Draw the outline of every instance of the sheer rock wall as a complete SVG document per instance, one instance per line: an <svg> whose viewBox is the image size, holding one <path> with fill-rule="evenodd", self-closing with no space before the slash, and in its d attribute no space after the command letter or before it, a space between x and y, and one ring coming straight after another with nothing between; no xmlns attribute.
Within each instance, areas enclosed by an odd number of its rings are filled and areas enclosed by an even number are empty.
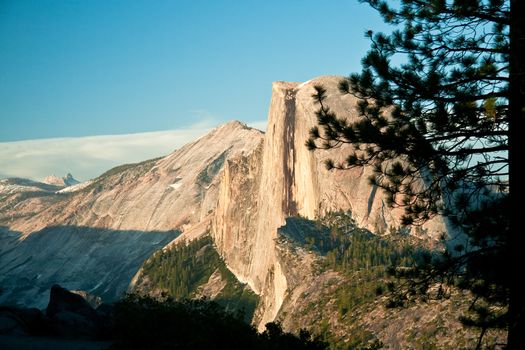
<svg viewBox="0 0 525 350"><path fill-rule="evenodd" d="M337 114L357 119L356 100L353 96L341 96L337 89L339 77L321 77L305 83L273 82L267 129L263 145L249 157L236 158L229 161L222 175L219 198L212 226L212 233L218 249L229 267L240 280L250 285L262 298L255 321L261 330L265 323L274 320L289 291L287 277L276 254L277 245L276 241L278 228L284 225L287 217L298 215L311 219L333 210L351 210L353 216L360 225L378 233L386 233L389 227L399 227L401 211L387 208L380 192L367 181L372 172L370 168L343 171L337 170L329 171L325 169L323 161L328 158L340 159L351 146L344 146L339 150L309 152L305 145L311 127L316 124L315 112L318 108L313 101L314 85L320 84L327 89L327 103ZM429 234L437 235L444 229L442 224L435 220L425 226Z"/></svg>

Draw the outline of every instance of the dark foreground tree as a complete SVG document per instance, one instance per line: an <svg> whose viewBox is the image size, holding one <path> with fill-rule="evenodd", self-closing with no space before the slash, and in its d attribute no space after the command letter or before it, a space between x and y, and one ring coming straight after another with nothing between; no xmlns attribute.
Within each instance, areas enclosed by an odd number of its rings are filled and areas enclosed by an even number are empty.
<svg viewBox="0 0 525 350"><path fill-rule="evenodd" d="M391 205L405 208L403 225L421 224L436 215L444 215L463 237L463 243L449 248L439 259L433 259L416 271L406 273L412 290L427 292L435 282L454 284L471 289L476 297L472 309L478 311L476 318L465 319L466 323L484 328L508 326L508 349L525 349L524 308L525 291L522 286L523 242L520 214L525 212L523 202L525 194L519 163L525 159L524 144L519 137L525 125L525 0L412 0L392 1L394 7L381 0L362 0L380 12L385 22L396 26L390 35L368 31L372 47L363 60L363 71L341 81L340 92L353 94L360 99L358 107L361 118L351 123L342 115L336 115L325 102L326 90L317 85L314 97L319 104L318 127L313 128L307 146L311 149L337 147L345 142L355 146L343 163L326 162L327 167L341 169L369 165L374 167L375 175L370 182L384 190Z"/></svg>
<svg viewBox="0 0 525 350"><path fill-rule="evenodd" d="M232 313L225 310L217 303L207 300L187 300L177 301L168 297L160 299L133 294L129 294L122 300L116 303L113 314L112 338L114 342L112 349L140 350L145 349L151 350L158 349L214 349L219 350L223 349L234 350L238 349L267 350L322 350L327 348L327 344L322 341L317 337L313 337L305 330L301 330L298 336L284 331L279 323L267 323L264 333L258 333L254 327L244 321L242 313Z"/></svg>

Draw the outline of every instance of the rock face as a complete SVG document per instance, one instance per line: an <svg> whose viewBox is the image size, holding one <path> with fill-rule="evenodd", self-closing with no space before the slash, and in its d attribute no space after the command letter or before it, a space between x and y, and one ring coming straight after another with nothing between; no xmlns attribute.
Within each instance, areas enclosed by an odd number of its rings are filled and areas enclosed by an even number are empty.
<svg viewBox="0 0 525 350"><path fill-rule="evenodd" d="M0 335L8 335L2 344L6 349L24 348L53 349L57 347L43 341L38 343L38 338L47 340L51 337L56 340L67 338L106 338L111 334L113 306L105 304L97 309L93 308L81 294L87 294L81 291L72 292L57 285L52 285L50 292L44 290L43 294L49 295L49 302L44 314L41 310L34 308L6 307L0 305ZM60 348L78 348L70 343L69 346L60 346ZM38 346L30 343L34 339ZM14 339L8 337L16 337Z"/></svg>
<svg viewBox="0 0 525 350"><path fill-rule="evenodd" d="M64 262L55 254L74 245L77 256L66 255L76 267L81 260L87 272L99 271L100 262L107 258L109 272L126 276L129 282L145 257L172 239L166 232L182 232L172 244L199 237L210 231L218 252L240 282L246 283L261 297L254 321L260 328L277 318L285 300L296 300L300 263L283 266L278 230L289 216L299 216L312 219L334 210L350 210L359 225L378 233L387 233L389 227L399 227L400 211L387 208L378 190L367 182L372 170L367 168L344 171L327 171L322 161L328 158L339 159L345 155L345 147L334 152L326 151L309 152L305 146L310 128L316 124L316 106L311 97L317 84L323 85L327 92L327 102L336 113L357 119L356 100L351 96L341 96L337 88L339 77L321 77L305 83L275 82L273 86L266 135L237 122L231 122L214 130L209 134L163 158L115 168L84 186L72 191L44 195L40 192L18 192L12 188L3 196L4 201L0 202L0 224L21 235L22 241L17 237L0 247L0 276L29 276L26 285L29 290L40 272L45 256L51 257L44 280L62 283L60 279L75 280L60 270ZM82 250L88 250L92 243L76 244L84 228L108 231L100 254L91 259L82 257ZM30 250L41 246L30 239L42 231L57 232L57 237L69 237L32 260ZM122 283L115 285L100 276L100 286L66 285L71 288L114 297L123 291ZM445 230L443 224L436 219L414 233L436 236ZM145 239L126 245L111 236L114 232L135 232ZM133 255L132 263L124 269L121 261ZM64 227L74 228L74 232L65 231ZM24 240L30 243L23 251ZM0 285L7 282L0 277ZM8 239L5 232L0 238ZM210 286L219 284L212 280Z"/></svg>
<svg viewBox="0 0 525 350"><path fill-rule="evenodd" d="M376 187L369 186L368 177L373 173L369 168L340 171L326 171L323 161L328 158L339 159L345 155L345 150L309 152L305 146L310 128L316 124L315 112L318 108L313 101L314 85L323 85L327 90L327 104L337 113L351 119L357 117L355 97L343 96L337 91L339 77L321 77L305 83L277 82L273 84L267 131L263 147L249 157L243 157L233 160L225 168L212 232L217 246L228 266L240 280L249 284L262 298L257 321L261 330L265 323L274 320L288 292L287 276L276 256L276 241L278 228L284 225L287 217L298 215L311 219L334 210L350 210L359 225L379 233L385 233L390 226L399 227L401 211L388 209ZM423 227L428 234L438 236L444 229L442 223L435 220Z"/></svg>
<svg viewBox="0 0 525 350"><path fill-rule="evenodd" d="M126 290L131 279L145 259L179 235L178 231L153 231L147 232L128 230L117 230L87 227L79 227L67 226L51 226L28 235L23 239L19 232L8 231L0 227L0 285L2 289L0 296L0 304L15 304L43 308L47 304L48 295L42 292L49 289L55 282L76 290L84 290L101 297L105 300L113 300L120 297Z"/></svg>

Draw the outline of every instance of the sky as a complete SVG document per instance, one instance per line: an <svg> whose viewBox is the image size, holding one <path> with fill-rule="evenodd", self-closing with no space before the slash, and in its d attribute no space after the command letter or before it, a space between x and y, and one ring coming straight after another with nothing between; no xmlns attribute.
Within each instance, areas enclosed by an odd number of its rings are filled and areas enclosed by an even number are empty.
<svg viewBox="0 0 525 350"><path fill-rule="evenodd" d="M355 0L286 0L219 0L155 0L0 0L0 133L0 153L12 148L12 141L66 138L105 135L142 134L160 131L193 130L204 125L212 127L234 119L261 125L266 120L272 81L305 81L320 75L346 75L360 70L360 61L370 45L364 34L368 29L387 30L376 12ZM4 164L0 163L0 177ZM126 161L126 156L117 161Z"/></svg>

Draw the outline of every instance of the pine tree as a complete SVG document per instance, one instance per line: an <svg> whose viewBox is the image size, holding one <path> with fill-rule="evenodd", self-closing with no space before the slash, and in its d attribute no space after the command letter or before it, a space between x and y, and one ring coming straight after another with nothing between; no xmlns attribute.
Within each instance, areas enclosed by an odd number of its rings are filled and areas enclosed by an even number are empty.
<svg viewBox="0 0 525 350"><path fill-rule="evenodd" d="M311 150L335 148L344 142L355 146L343 163L325 162L328 169L344 169L361 166L373 166L375 173L370 182L383 189L391 206L405 207L404 225L420 225L436 215L443 215L466 236L465 243L448 249L442 256L411 276L414 283L431 280L469 287L477 297L493 304L508 306L508 313L489 317L490 324L480 318L465 322L478 325L483 329L504 324L508 327L508 349L525 349L524 336L525 291L521 285L521 278L513 270L525 266L519 250L524 248L520 214L525 212L523 202L525 191L518 163L525 158L524 142L519 141L525 125L525 0L403 0L392 6L386 0L361 0L380 12L384 21L396 28L389 35L367 31L372 47L362 61L363 71L340 82L341 93L352 94L359 98L358 110L361 117L357 122L350 122L342 115L336 115L326 103L326 90L318 85L313 97L319 105L317 127L312 128L307 145ZM487 314L478 304L479 314Z"/></svg>

